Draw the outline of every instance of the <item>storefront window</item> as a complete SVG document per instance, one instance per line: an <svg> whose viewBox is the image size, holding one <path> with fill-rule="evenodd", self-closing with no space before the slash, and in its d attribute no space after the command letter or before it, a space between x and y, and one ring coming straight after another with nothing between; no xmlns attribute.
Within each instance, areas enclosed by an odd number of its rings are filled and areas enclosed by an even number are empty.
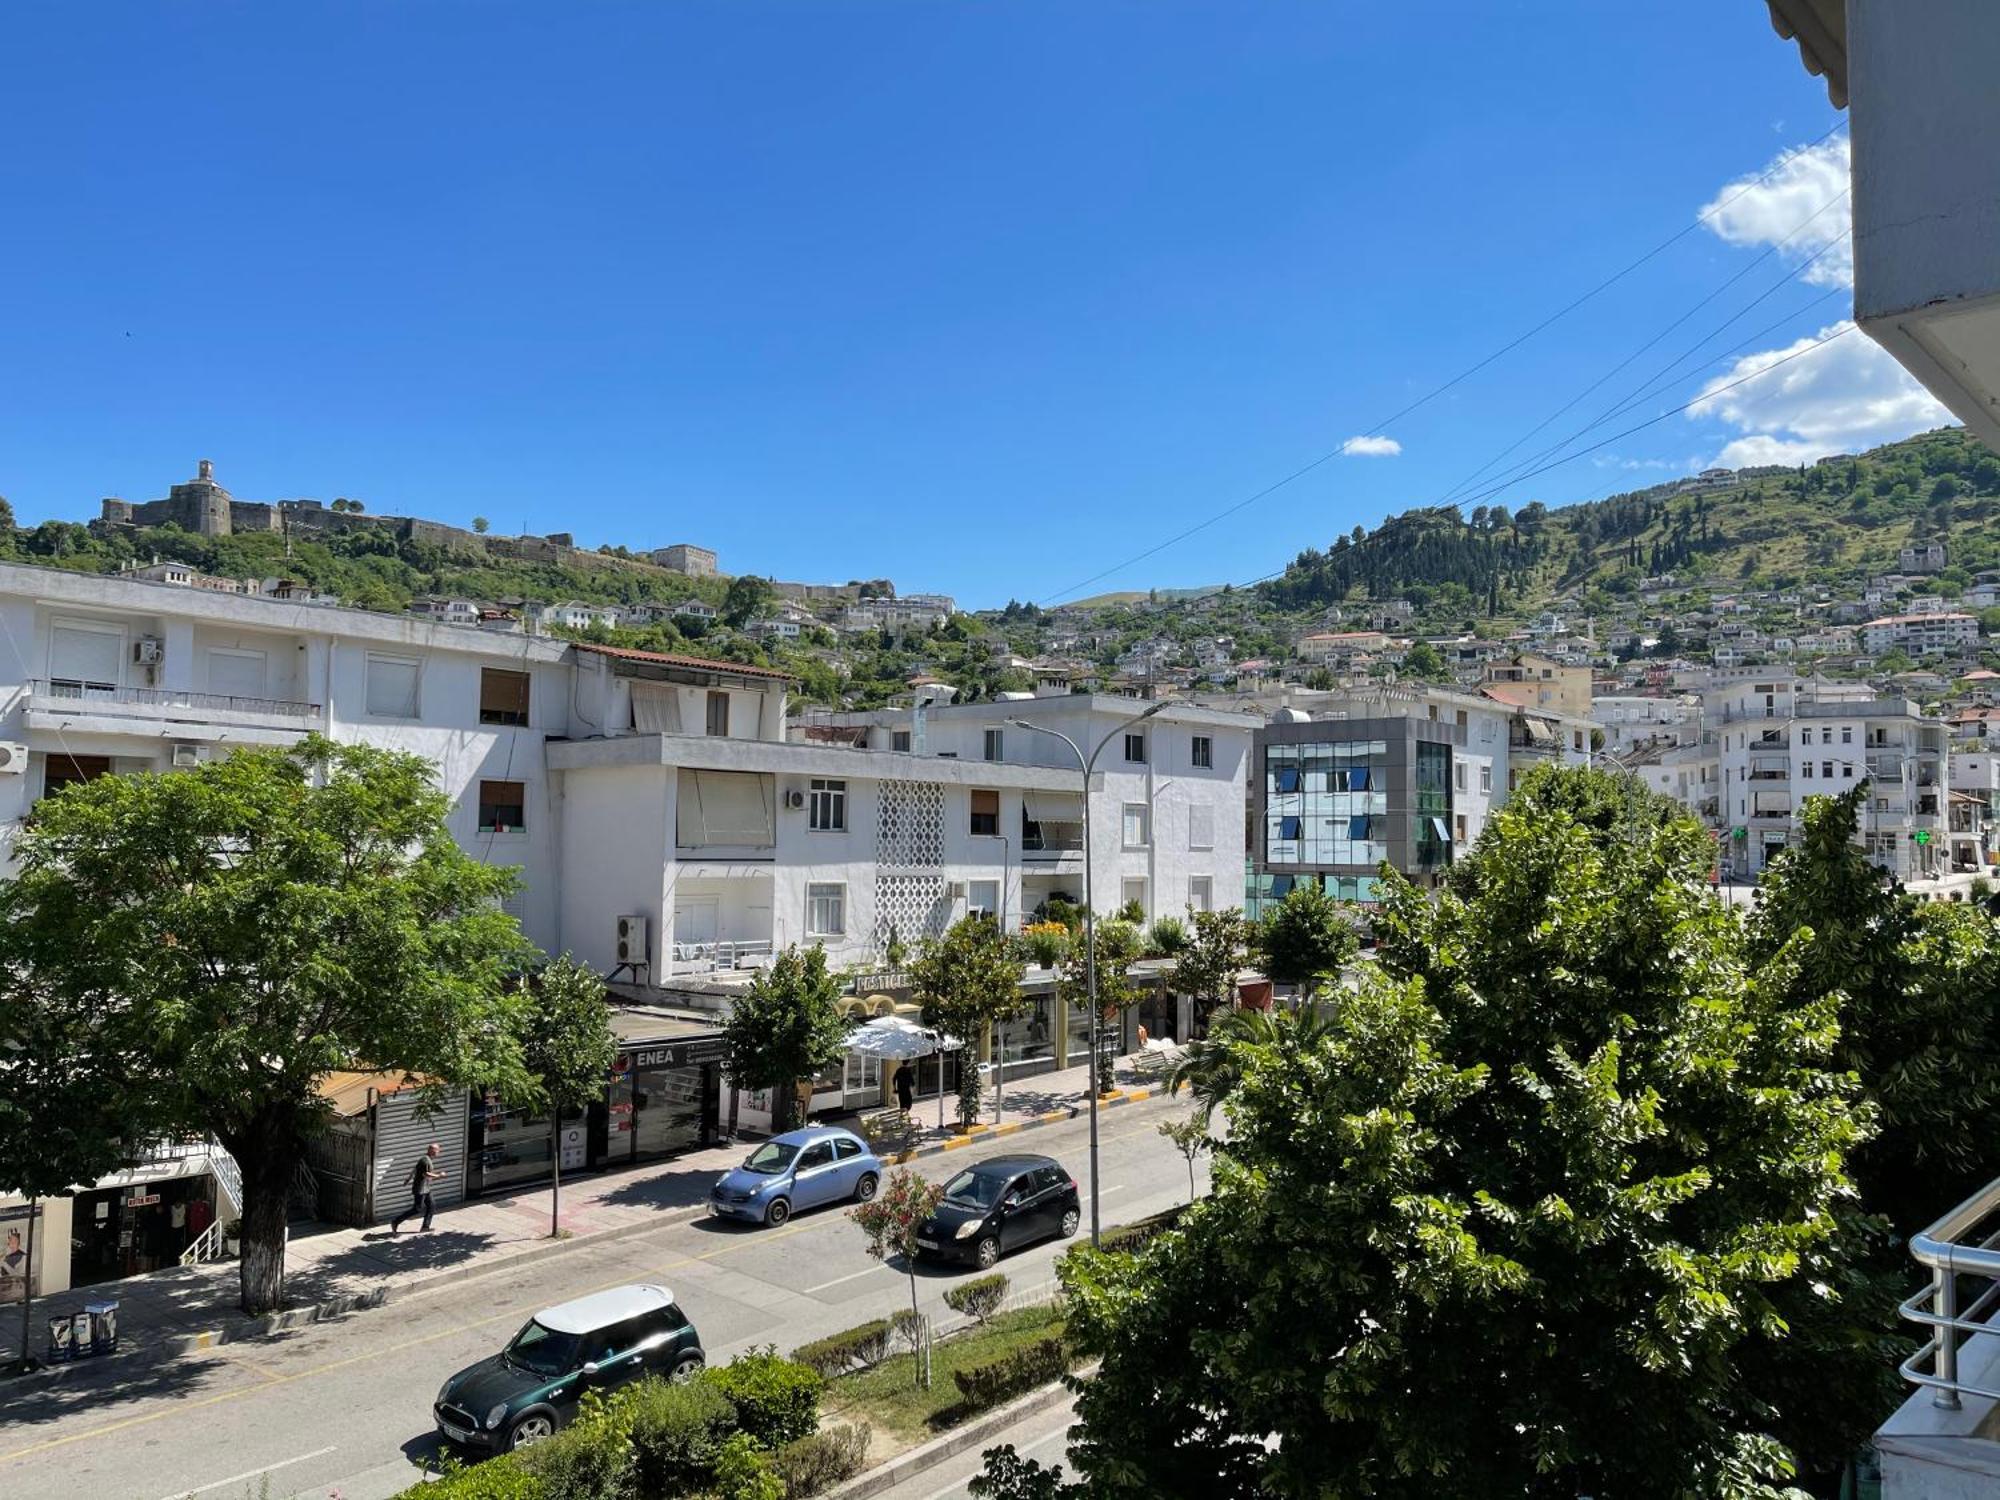
<svg viewBox="0 0 2000 1500"><path fill-rule="evenodd" d="M704 1103L703 1068L696 1066L659 1069L634 1069L632 1076L632 1093L635 1154L641 1158L698 1147L703 1138Z"/></svg>
<svg viewBox="0 0 2000 1500"><path fill-rule="evenodd" d="M1000 1062L1009 1066L1054 1059L1054 1046L1051 1020L1053 1001L1051 997L1041 996L1029 1000L1015 1017L996 1028L996 1042Z"/></svg>
<svg viewBox="0 0 2000 1500"><path fill-rule="evenodd" d="M551 1175L551 1117L546 1113L506 1108L489 1099L483 1119L483 1137L478 1156L480 1191Z"/></svg>

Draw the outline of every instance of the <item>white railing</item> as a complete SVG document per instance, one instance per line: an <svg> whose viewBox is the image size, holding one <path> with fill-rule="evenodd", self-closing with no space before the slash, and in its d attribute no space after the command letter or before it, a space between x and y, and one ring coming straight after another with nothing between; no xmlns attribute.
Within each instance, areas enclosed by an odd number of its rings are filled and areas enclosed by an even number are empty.
<svg viewBox="0 0 2000 1500"><path fill-rule="evenodd" d="M318 717L321 709L317 704L264 697L206 693L186 690L106 685L69 680L49 681L36 680L30 683L32 697L99 704L164 707L213 712L252 713L305 720Z"/></svg>
<svg viewBox="0 0 2000 1500"><path fill-rule="evenodd" d="M207 1227L187 1248L180 1256L180 1265L190 1266L217 1258L221 1255L222 1243L222 1220L218 1218Z"/></svg>
<svg viewBox="0 0 2000 1500"><path fill-rule="evenodd" d="M1960 1349L1966 1337L1992 1339L2000 1336L1990 1321L2000 1303L2000 1237L1991 1222L2000 1217L2000 1179L1993 1181L1909 1241L1912 1256L1930 1272L1931 1282L1901 1304L1902 1317L1932 1330L1925 1344L1900 1366L1900 1372L1910 1383L1931 1389L1936 1407L1958 1410L1962 1394L2000 1401L2000 1391L1969 1384L1960 1378Z"/></svg>
<svg viewBox="0 0 2000 1500"><path fill-rule="evenodd" d="M707 942L671 944L669 971L675 974L693 974L762 966L759 961L768 959L774 954L774 943L768 939L756 940L722 940Z"/></svg>

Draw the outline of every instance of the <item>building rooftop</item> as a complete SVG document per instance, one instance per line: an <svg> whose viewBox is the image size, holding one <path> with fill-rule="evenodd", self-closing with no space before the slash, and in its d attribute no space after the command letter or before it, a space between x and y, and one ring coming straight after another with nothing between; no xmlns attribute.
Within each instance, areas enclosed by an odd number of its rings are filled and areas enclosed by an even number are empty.
<svg viewBox="0 0 2000 1500"><path fill-rule="evenodd" d="M730 661L580 642L571 643L576 651L592 653L623 661L788 681L796 680L790 674L778 669Z"/></svg>

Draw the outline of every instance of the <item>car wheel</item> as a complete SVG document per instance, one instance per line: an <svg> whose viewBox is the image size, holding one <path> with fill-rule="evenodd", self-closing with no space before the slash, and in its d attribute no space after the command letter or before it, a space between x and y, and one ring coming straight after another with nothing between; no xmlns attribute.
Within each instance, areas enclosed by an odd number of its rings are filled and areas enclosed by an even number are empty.
<svg viewBox="0 0 2000 1500"><path fill-rule="evenodd" d="M982 1269L989 1269L1000 1259L1000 1246L996 1237L990 1235L979 1239L975 1249L977 1264Z"/></svg>
<svg viewBox="0 0 2000 1500"><path fill-rule="evenodd" d="M771 1201L765 1213L765 1221L769 1226L776 1227L784 1224L790 1218L791 1206L788 1200L782 1197Z"/></svg>
<svg viewBox="0 0 2000 1500"><path fill-rule="evenodd" d="M878 1190L879 1180L876 1173L864 1173L856 1185L855 1196L856 1200L864 1203L872 1200Z"/></svg>
<svg viewBox="0 0 2000 1500"><path fill-rule="evenodd" d="M689 1353L680 1357L671 1368L670 1377L674 1382L686 1382L702 1371L705 1361L700 1353Z"/></svg>
<svg viewBox="0 0 2000 1500"><path fill-rule="evenodd" d="M555 1432L555 1420L551 1414L544 1412L535 1412L524 1416L515 1422L509 1431L508 1444L510 1450L532 1446L553 1436Z"/></svg>
<svg viewBox="0 0 2000 1500"><path fill-rule="evenodd" d="M1080 1214L1077 1208L1073 1207L1065 1211L1060 1223L1060 1237L1069 1238L1074 1236L1079 1228L1080 1220Z"/></svg>

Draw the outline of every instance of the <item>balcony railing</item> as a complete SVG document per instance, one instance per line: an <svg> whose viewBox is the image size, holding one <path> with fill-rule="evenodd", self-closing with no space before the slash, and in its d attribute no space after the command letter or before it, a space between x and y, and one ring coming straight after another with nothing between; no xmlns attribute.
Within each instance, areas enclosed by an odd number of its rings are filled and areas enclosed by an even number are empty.
<svg viewBox="0 0 2000 1500"><path fill-rule="evenodd" d="M1080 821L1062 821L1043 819L1029 825L1022 841L1022 854L1053 858L1082 850L1084 824Z"/></svg>
<svg viewBox="0 0 2000 1500"><path fill-rule="evenodd" d="M671 945L669 956L669 973L679 975L707 973L761 967L773 956L774 944L769 938L748 940L721 940L705 942L677 942Z"/></svg>
<svg viewBox="0 0 2000 1500"><path fill-rule="evenodd" d="M305 720L319 717L320 705L276 698L205 693L186 690L104 685L62 680L50 681L31 681L31 701L44 700L109 707L114 713L120 707L183 709L201 712L246 713Z"/></svg>
<svg viewBox="0 0 2000 1500"><path fill-rule="evenodd" d="M1930 1272L1930 1284L1902 1302L1901 1316L1931 1330L1926 1343L1899 1367L1903 1377L1915 1385L1932 1389L1935 1406L1956 1411L1964 1394L2000 1401L2000 1389L1987 1389L1960 1381L1959 1352L1965 1335L1996 1337L1989 1320L2000 1301L2000 1240L1991 1221L2000 1218L2000 1179L1996 1179L1910 1240L1911 1255Z"/></svg>

